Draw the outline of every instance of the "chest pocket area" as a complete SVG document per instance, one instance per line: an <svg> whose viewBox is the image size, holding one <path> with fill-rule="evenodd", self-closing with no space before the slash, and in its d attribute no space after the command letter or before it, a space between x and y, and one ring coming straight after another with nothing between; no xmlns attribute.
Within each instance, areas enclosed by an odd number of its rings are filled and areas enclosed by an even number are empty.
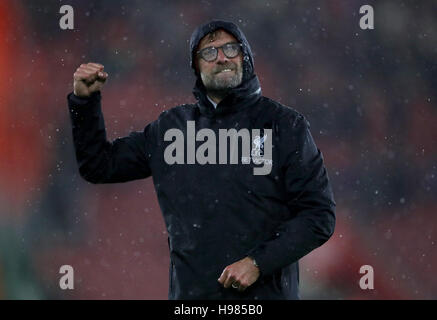
<svg viewBox="0 0 437 320"><path fill-rule="evenodd" d="M279 140L278 127L275 121L266 122L256 121L253 124L254 128L263 128L261 129L251 129L251 146L249 156L241 156L241 164L238 168L234 167L234 179L242 187L246 189L248 193L253 193L262 196L273 198L279 201L283 199L284 195L282 194L283 186L283 173L280 169L279 156Z"/></svg>

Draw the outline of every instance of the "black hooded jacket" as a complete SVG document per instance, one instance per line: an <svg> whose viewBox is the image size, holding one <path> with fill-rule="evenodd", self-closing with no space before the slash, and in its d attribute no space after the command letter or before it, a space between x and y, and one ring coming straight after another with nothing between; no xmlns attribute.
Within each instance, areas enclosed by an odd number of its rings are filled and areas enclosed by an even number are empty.
<svg viewBox="0 0 437 320"><path fill-rule="evenodd" d="M104 120L101 109L101 95L98 91L87 98L79 98L70 92L68 99L76 156L81 176L91 183L114 183L152 177L169 236L170 263L169 278L169 299L298 299L298 260L328 240L334 231L335 221L335 202L321 153L310 134L308 121L296 110L262 96L259 81L254 72L254 61L248 42L239 28L233 22L213 21L196 28L191 38L191 65L194 69L193 56L201 39L209 32L221 28L232 34L243 46L243 81L214 108L207 98L205 89L199 77L193 91L198 103L181 105L163 112L158 119L148 124L142 132L133 132L128 136L107 142ZM165 150L172 142L163 138L169 129L180 129L188 140L187 121L194 121L196 133L203 129L211 129L219 138L219 129L271 129L272 148L271 171L265 175L254 175L255 162L231 164L207 163L188 164L188 142L185 141L184 163L167 164L164 156ZM247 256L253 257L259 265L260 278L243 292L231 288L225 289L217 280L225 267ZM196 150L204 142L195 141Z"/></svg>

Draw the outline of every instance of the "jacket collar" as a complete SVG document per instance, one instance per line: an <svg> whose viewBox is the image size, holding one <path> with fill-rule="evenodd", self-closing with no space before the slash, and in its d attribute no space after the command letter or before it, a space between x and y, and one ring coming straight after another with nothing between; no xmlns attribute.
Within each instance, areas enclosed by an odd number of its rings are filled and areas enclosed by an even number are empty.
<svg viewBox="0 0 437 320"><path fill-rule="evenodd" d="M231 90L229 94L218 104L215 109L207 97L206 90L200 79L197 79L196 84L193 90L193 94L197 100L197 106L202 114L209 117L213 117L220 115L237 112L248 107L257 101L261 95L261 87L257 76L254 73L249 79L245 81L237 87Z"/></svg>

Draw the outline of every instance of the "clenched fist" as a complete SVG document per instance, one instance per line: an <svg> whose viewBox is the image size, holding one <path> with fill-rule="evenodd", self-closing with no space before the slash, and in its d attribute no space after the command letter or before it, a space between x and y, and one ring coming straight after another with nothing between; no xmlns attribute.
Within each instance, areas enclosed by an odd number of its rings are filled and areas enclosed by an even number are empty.
<svg viewBox="0 0 437 320"><path fill-rule="evenodd" d="M83 64L78 68L74 74L74 95L81 97L88 97L94 92L101 90L108 76L108 75L104 70L104 66L100 64L94 63L86 63L88 64Z"/></svg>
<svg viewBox="0 0 437 320"><path fill-rule="evenodd" d="M258 267L254 265L254 260L249 257L245 257L245 258L234 263L226 267L217 281L227 288L231 287L240 291L244 291L248 287L252 285L258 279L260 275L260 271Z"/></svg>

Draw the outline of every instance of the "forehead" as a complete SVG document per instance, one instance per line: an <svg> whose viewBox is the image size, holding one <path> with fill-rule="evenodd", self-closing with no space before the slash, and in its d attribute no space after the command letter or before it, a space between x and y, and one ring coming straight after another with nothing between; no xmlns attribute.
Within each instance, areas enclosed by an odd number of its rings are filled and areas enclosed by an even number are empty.
<svg viewBox="0 0 437 320"><path fill-rule="evenodd" d="M231 34L222 29L218 29L206 35L201 39L199 43L198 50L200 50L204 48L205 47L224 44L230 42L238 42L238 40Z"/></svg>

